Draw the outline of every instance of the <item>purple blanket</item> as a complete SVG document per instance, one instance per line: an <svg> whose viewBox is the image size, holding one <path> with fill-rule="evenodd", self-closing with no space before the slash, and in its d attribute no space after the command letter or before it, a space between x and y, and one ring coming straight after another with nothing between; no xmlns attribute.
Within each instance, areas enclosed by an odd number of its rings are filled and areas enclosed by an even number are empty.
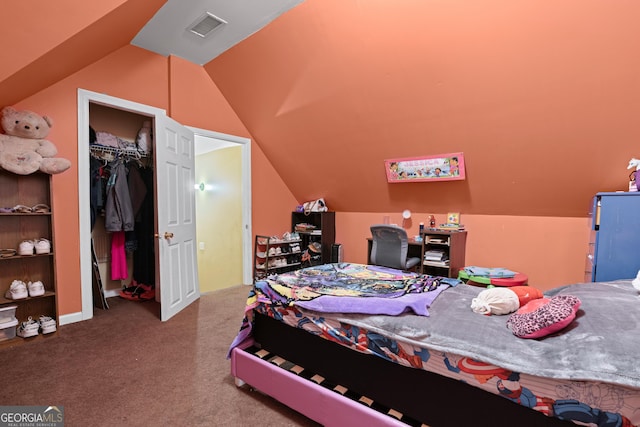
<svg viewBox="0 0 640 427"><path fill-rule="evenodd" d="M310 310L322 312L349 313L383 314L390 315L398 315L406 312L413 311L416 315L429 316L428 309L439 294L446 289L450 285L442 284L431 291L419 293L411 293L393 298L336 296L325 295L306 301L298 301L294 305Z"/></svg>

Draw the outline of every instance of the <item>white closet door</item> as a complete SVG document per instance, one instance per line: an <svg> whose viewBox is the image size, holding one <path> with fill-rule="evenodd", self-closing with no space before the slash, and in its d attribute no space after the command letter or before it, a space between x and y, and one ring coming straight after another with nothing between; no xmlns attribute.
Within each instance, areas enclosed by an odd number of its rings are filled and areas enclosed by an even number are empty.
<svg viewBox="0 0 640 427"><path fill-rule="evenodd" d="M154 157L156 164L156 221L157 227L156 236L157 272L159 276L156 289L161 305L161 320L164 322L199 298L199 289L197 263L195 195L194 184L195 180L194 169L195 160L194 147L194 133L171 118L163 115L156 117L156 140Z"/></svg>

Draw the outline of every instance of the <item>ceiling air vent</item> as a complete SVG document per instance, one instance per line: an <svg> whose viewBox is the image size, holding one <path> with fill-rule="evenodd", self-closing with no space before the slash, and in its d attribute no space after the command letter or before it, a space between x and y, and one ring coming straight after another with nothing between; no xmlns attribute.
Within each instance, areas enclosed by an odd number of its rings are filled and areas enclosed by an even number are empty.
<svg viewBox="0 0 640 427"><path fill-rule="evenodd" d="M193 24L188 28L189 31L203 38L207 36L215 29L219 27L224 24L227 24L227 22L220 18L208 12L202 16Z"/></svg>

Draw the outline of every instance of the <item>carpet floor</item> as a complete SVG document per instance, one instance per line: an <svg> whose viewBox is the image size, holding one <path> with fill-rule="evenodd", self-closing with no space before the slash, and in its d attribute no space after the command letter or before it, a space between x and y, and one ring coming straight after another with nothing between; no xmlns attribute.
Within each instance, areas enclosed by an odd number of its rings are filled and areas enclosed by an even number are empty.
<svg viewBox="0 0 640 427"><path fill-rule="evenodd" d="M110 310L95 309L93 319L60 327L57 336L19 346L0 349L0 364L4 370L0 377L0 405L55 405L64 407L65 426L209 426L318 426L318 424L272 399L246 386L237 388L230 373L230 362L225 358L228 348L239 328L249 287L237 286L206 294L167 322L159 321L159 305L154 302L139 303L117 298L109 298Z"/></svg>

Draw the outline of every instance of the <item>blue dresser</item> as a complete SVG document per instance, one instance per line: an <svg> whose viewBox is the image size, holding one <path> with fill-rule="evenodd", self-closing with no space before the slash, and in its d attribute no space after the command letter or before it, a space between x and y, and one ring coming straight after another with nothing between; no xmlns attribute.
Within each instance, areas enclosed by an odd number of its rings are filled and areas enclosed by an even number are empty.
<svg viewBox="0 0 640 427"><path fill-rule="evenodd" d="M595 282L635 278L640 268L640 192L602 192L595 195L593 203L592 226L595 236L593 249L591 279Z"/></svg>

